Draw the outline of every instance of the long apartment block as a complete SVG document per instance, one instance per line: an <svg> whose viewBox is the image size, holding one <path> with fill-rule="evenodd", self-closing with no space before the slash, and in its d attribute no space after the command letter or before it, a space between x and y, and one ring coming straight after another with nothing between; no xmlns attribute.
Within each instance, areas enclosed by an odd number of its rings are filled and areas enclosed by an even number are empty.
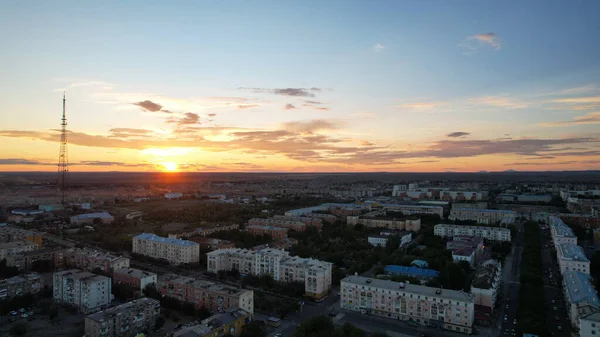
<svg viewBox="0 0 600 337"><path fill-rule="evenodd" d="M373 279L355 275L341 279L340 302L341 308L405 321L411 321L422 325L451 330L467 334L471 334L474 321L474 296L464 292L423 286L400 282L395 282L387 280Z"/></svg>
<svg viewBox="0 0 600 337"><path fill-rule="evenodd" d="M514 222L517 216L516 212L508 210L480 209L476 208L461 208L455 209L453 208L450 213L449 220L472 220L482 224L493 224L500 223L509 224Z"/></svg>
<svg viewBox="0 0 600 337"><path fill-rule="evenodd" d="M109 273L119 269L129 267L130 263L129 259L125 257L112 255L113 254L91 249L72 248L63 252L64 262L68 267L80 269L88 271L92 271L97 268L104 272Z"/></svg>
<svg viewBox="0 0 600 337"><path fill-rule="evenodd" d="M172 274L166 274L158 277L157 289L163 295L175 298L181 301L192 303L198 308L204 307L214 312L220 313L232 308L240 308L248 312L254 312L254 298L252 290L242 289L236 288L213 282Z"/></svg>
<svg viewBox="0 0 600 337"><path fill-rule="evenodd" d="M289 252L278 249L267 248L254 251L245 249L235 248L233 249L222 249L207 253L208 271L216 273L222 270L229 270L236 269L242 274L262 275L267 274L272 276L274 280L282 282L301 282L305 284L305 290L307 295L317 299L326 296L331 288L332 276L332 263L308 258L303 258L290 256Z"/></svg>
<svg viewBox="0 0 600 337"><path fill-rule="evenodd" d="M0 280L0 301L10 299L17 296L21 296L27 294L35 294L39 293L43 286L43 280L41 275L36 273L31 273L12 277L7 279Z"/></svg>
<svg viewBox="0 0 600 337"><path fill-rule="evenodd" d="M181 239L162 237L149 233L144 233L133 237L133 253L136 253L157 259L164 259L173 264L195 263L199 263L199 243Z"/></svg>
<svg viewBox="0 0 600 337"><path fill-rule="evenodd" d="M507 228L499 227L469 226L448 224L439 224L434 227L434 235L445 237L464 236L474 236L481 237L488 240L495 241L511 241L511 231Z"/></svg>

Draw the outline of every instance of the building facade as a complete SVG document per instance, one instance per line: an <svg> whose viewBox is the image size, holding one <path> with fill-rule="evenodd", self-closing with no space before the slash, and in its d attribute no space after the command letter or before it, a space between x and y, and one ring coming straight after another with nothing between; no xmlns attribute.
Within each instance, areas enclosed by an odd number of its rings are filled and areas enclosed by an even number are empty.
<svg viewBox="0 0 600 337"><path fill-rule="evenodd" d="M153 331L156 319L160 314L160 301L148 298L142 298L123 304L89 315L85 319L85 337L134 337L145 331Z"/></svg>
<svg viewBox="0 0 600 337"><path fill-rule="evenodd" d="M133 247L132 252L135 253L158 259L164 259L173 264L194 263L199 263L199 244L191 241L179 239L161 237L150 233L144 233L133 237Z"/></svg>
<svg viewBox="0 0 600 337"><path fill-rule="evenodd" d="M493 241L511 241L511 233L508 228L496 227L472 226L468 226L448 224L439 224L434 227L434 235L445 237L464 236L476 236Z"/></svg>
<svg viewBox="0 0 600 337"><path fill-rule="evenodd" d="M157 284L157 274L155 273L132 268L127 267L113 271L113 282L127 285L132 287L142 292L148 284Z"/></svg>
<svg viewBox="0 0 600 337"><path fill-rule="evenodd" d="M341 308L405 321L411 321L423 325L447 329L467 334L471 334L474 321L474 299L472 295L464 292L423 286L385 280L373 279L354 275L341 279L340 302Z"/></svg>
<svg viewBox="0 0 600 337"><path fill-rule="evenodd" d="M27 241L32 242L37 244L39 250L42 248L43 241L43 237L41 233L20 228L14 227L9 226L5 224L0 224L0 242L23 241Z"/></svg>
<svg viewBox="0 0 600 337"><path fill-rule="evenodd" d="M242 274L262 275L267 274L272 276L274 280L282 282L303 282L305 285L305 290L307 295L314 298L319 299L327 295L331 289L332 275L332 263L307 258L293 257L287 252L283 250L267 248L255 251L237 248L219 250L207 253L208 271L215 273L222 270L229 270L236 269Z"/></svg>
<svg viewBox="0 0 600 337"><path fill-rule="evenodd" d="M92 271L97 268L106 273L111 273L116 270L129 267L130 261L128 258L120 256L116 256L112 254L90 249L71 248L64 251L63 256L65 265L71 268L75 268L88 271Z"/></svg>
<svg viewBox="0 0 600 337"><path fill-rule="evenodd" d="M38 294L43 287L43 280L41 275L36 273L31 273L12 277L4 280L0 280L0 301L7 300L17 296L21 296L27 294Z"/></svg>
<svg viewBox="0 0 600 337"><path fill-rule="evenodd" d="M0 260L4 260L7 256L17 254L21 254L21 253L34 251L38 249L37 243L29 241L22 240L20 241L15 241L0 243Z"/></svg>
<svg viewBox="0 0 600 337"><path fill-rule="evenodd" d="M565 243L577 244L577 238L570 227L565 224L559 217L553 216L549 216L548 219L552 240L555 246Z"/></svg>
<svg viewBox="0 0 600 337"><path fill-rule="evenodd" d="M475 221L482 224L491 224L502 223L509 224L514 222L517 216L516 212L508 210L477 209L471 208L461 208L457 209L453 208L450 213L449 220L470 220Z"/></svg>
<svg viewBox="0 0 600 337"><path fill-rule="evenodd" d="M477 307L484 307L488 309L481 312L493 312L497 301L500 288L500 284L502 275L502 268L499 262L495 260L484 261L475 274L471 286L471 293L474 297L474 301L477 311Z"/></svg>
<svg viewBox="0 0 600 337"><path fill-rule="evenodd" d="M285 240L287 237L288 229L279 227L260 225L248 225L245 230L249 233L254 236L268 236L277 241L280 240Z"/></svg>
<svg viewBox="0 0 600 337"><path fill-rule="evenodd" d="M267 219L261 218L253 218L248 221L248 225L269 226L284 228L295 231L300 232L304 232L308 226L305 222L297 221L286 220L279 218L280 219L271 218ZM301 216L296 218L302 218Z"/></svg>
<svg viewBox="0 0 600 337"><path fill-rule="evenodd" d="M440 206L418 205L389 204L384 204L380 206L382 206L384 210L397 211L401 212L405 215L429 214L434 215L438 215L441 219L443 216L444 208Z"/></svg>
<svg viewBox="0 0 600 337"><path fill-rule="evenodd" d="M203 280L172 274L166 274L158 277L157 290L163 295L175 298L181 301L194 304L197 308L204 307L214 312L221 313L229 309L240 308L248 312L253 313L254 309L253 290L241 289Z"/></svg>
<svg viewBox="0 0 600 337"><path fill-rule="evenodd" d="M70 219L70 223L76 225L91 225L99 222L101 224L110 224L114 221L114 217L107 212L98 212L96 213L88 213L72 216Z"/></svg>
<svg viewBox="0 0 600 337"><path fill-rule="evenodd" d="M566 307L570 322L573 327L579 328L580 318L585 316L594 310L598 310L600 307L600 300L595 289L592 284L591 277L587 274L575 271L564 271L562 283Z"/></svg>
<svg viewBox="0 0 600 337"><path fill-rule="evenodd" d="M309 226L313 226L315 227L320 231L321 231L323 224L323 220L319 218L313 217L305 217L299 216L297 217L281 215L275 215L274 214L273 219L279 220L294 221L298 221L304 223Z"/></svg>
<svg viewBox="0 0 600 337"><path fill-rule="evenodd" d="M73 269L54 273L53 278L53 298L55 302L73 306L85 313L92 313L109 307L111 302L111 279L107 277L80 270Z"/></svg>
<svg viewBox="0 0 600 337"><path fill-rule="evenodd" d="M580 321L579 328L580 328L579 335L581 337L595 337L600 335L600 310L594 310L594 311L584 316L580 317Z"/></svg>
<svg viewBox="0 0 600 337"><path fill-rule="evenodd" d="M571 243L561 243L556 248L557 258L560 268L561 274L565 271L574 271L581 272L585 274L590 274L590 262L586 255L581 247Z"/></svg>

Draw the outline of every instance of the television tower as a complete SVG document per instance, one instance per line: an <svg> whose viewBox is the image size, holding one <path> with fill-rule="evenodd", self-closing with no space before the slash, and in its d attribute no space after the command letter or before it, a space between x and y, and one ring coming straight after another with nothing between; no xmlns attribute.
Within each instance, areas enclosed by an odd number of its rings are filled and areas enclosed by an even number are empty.
<svg viewBox="0 0 600 337"><path fill-rule="evenodd" d="M65 104L66 106L66 97L64 92L63 94L63 109L61 123L61 133L60 148L58 168L58 183L61 193L61 202L63 205L66 203L65 199L65 195L67 187L68 160L67 145L67 133L66 127L67 125Z"/></svg>

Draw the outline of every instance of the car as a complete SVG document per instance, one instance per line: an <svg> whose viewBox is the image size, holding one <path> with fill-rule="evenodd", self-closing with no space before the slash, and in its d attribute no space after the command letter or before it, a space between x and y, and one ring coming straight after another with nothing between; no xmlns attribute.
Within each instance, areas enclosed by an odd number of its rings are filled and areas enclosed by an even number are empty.
<svg viewBox="0 0 600 337"><path fill-rule="evenodd" d="M516 326L517 322L517 319L514 319L513 321L513 325L514 323Z"/></svg>
<svg viewBox="0 0 600 337"><path fill-rule="evenodd" d="M15 316L19 313L16 311L12 311L12 313L11 311L9 315L11 316Z"/></svg>
<svg viewBox="0 0 600 337"><path fill-rule="evenodd" d="M25 313L20 316L23 318L28 318L29 316L29 315Z"/></svg>
<svg viewBox="0 0 600 337"><path fill-rule="evenodd" d="M20 308L19 311L20 313L24 313L27 311L23 308Z"/></svg>
<svg viewBox="0 0 600 337"><path fill-rule="evenodd" d="M277 333L274 337L282 337L282 334L281 333Z"/></svg>
<svg viewBox="0 0 600 337"><path fill-rule="evenodd" d="M507 309L509 309L509 305L508 304L504 307Z"/></svg>
<svg viewBox="0 0 600 337"><path fill-rule="evenodd" d="M558 321L560 320L559 316L555 316L555 320Z"/></svg>
<svg viewBox="0 0 600 337"><path fill-rule="evenodd" d="M555 304L556 301L554 299L550 302L553 304Z"/></svg>
<svg viewBox="0 0 600 337"><path fill-rule="evenodd" d="M555 306L553 307L554 311L557 311L557 307Z"/></svg>
<svg viewBox="0 0 600 337"><path fill-rule="evenodd" d="M332 311L328 313L328 315L333 317L337 315L336 314L334 311Z"/></svg>
<svg viewBox="0 0 600 337"><path fill-rule="evenodd" d="M557 326L557 330L560 331L564 330L563 329L562 326L558 325L560 326Z"/></svg>

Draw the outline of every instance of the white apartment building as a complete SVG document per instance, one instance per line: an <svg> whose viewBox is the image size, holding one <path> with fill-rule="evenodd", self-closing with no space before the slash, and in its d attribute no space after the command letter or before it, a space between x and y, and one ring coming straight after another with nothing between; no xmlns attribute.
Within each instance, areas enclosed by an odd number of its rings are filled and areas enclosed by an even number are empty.
<svg viewBox="0 0 600 337"><path fill-rule="evenodd" d="M474 320L474 298L471 294L460 291L442 289L385 280L373 279L355 275L341 279L340 306L344 309L358 311L362 313L387 317L399 320L410 321L423 325L437 327L467 334L471 333Z"/></svg>
<svg viewBox="0 0 600 337"><path fill-rule="evenodd" d="M405 185L394 185L393 188L392 192L392 196L400 196L405 192L407 191L407 185L403 184Z"/></svg>
<svg viewBox="0 0 600 337"><path fill-rule="evenodd" d="M577 244L577 238L574 234L571 228L565 224L559 217L555 216L549 216L548 220L549 220L550 231L554 245L557 246L563 243Z"/></svg>
<svg viewBox="0 0 600 337"><path fill-rule="evenodd" d="M580 328L579 335L581 337L596 337L600 335L600 310L595 310L591 313L580 317L580 321L579 328Z"/></svg>
<svg viewBox="0 0 600 337"><path fill-rule="evenodd" d="M73 269L54 273L53 278L53 297L55 302L62 303L74 306L85 313L91 313L101 310L110 306L111 300L111 279L107 277L80 270Z"/></svg>
<svg viewBox="0 0 600 337"><path fill-rule="evenodd" d="M179 239L161 237L150 233L144 233L133 237L133 247L132 252L158 259L165 259L173 264L194 263L199 263L199 244L191 241Z"/></svg>
<svg viewBox="0 0 600 337"><path fill-rule="evenodd" d="M3 243L0 243L0 261L4 259L9 255L19 254L25 252L33 251L38 249L37 243L30 241L23 240L21 241L15 241Z"/></svg>
<svg viewBox="0 0 600 337"><path fill-rule="evenodd" d="M595 311L598 311L600 307L600 300L595 289L592 284L591 277L587 274L575 271L565 271L563 274L563 279L562 283L565 300L565 303L570 322L573 327L579 328L580 318L586 316Z"/></svg>
<svg viewBox="0 0 600 337"><path fill-rule="evenodd" d="M378 246L385 247L388 241L392 236L396 235L400 236L400 240L399 248L411 242L412 240L412 233L408 232L403 232L393 233L383 232L378 235L372 235L368 237L368 242L373 246Z"/></svg>
<svg viewBox="0 0 600 337"><path fill-rule="evenodd" d="M498 296L502 272L501 264L495 260L487 260L481 264L480 268L475 273L471 286L471 293L474 297L474 301L475 305L489 308L490 312L493 312Z"/></svg>
<svg viewBox="0 0 600 337"><path fill-rule="evenodd" d="M574 271L581 272L585 274L590 274L590 261L586 256L582 248L576 244L568 243L561 243L556 248L557 258L560 268L561 274L565 271Z"/></svg>
<svg viewBox="0 0 600 337"><path fill-rule="evenodd" d="M460 247L462 248L454 249L452 252L452 256L453 262L459 262L463 261L468 263L471 267L474 265L475 261L475 249L468 247Z"/></svg>
<svg viewBox="0 0 600 337"><path fill-rule="evenodd" d="M380 205L386 210L391 211L401 211L404 215L425 214L439 215L441 219L443 216L443 212L444 208L440 206L416 205L389 204L384 204Z"/></svg>
<svg viewBox="0 0 600 337"><path fill-rule="evenodd" d="M478 208L460 208L456 209L454 207L451 211L449 218L451 220L472 220L482 224L489 224L504 223L509 224L514 222L517 216L516 212L508 210L476 209Z"/></svg>
<svg viewBox="0 0 600 337"><path fill-rule="evenodd" d="M207 253L208 271L215 273L222 270L229 270L236 269L242 274L262 275L267 274L272 276L274 280L282 282L303 282L305 286L306 295L319 299L327 295L330 291L332 279L332 263L308 258L292 257L284 250L268 248L254 251L236 248L229 248L217 250Z"/></svg>
<svg viewBox="0 0 600 337"><path fill-rule="evenodd" d="M488 240L497 241L511 241L511 234L509 228L495 227L473 226L468 226L448 224L439 224L434 227L434 234L438 236L447 237L452 237L460 235L478 236Z"/></svg>
<svg viewBox="0 0 600 337"><path fill-rule="evenodd" d="M160 314L160 301L149 298L142 298L123 304L89 315L85 319L85 337L106 337L110 336L129 337L137 336L141 331L153 331L156 319Z"/></svg>

